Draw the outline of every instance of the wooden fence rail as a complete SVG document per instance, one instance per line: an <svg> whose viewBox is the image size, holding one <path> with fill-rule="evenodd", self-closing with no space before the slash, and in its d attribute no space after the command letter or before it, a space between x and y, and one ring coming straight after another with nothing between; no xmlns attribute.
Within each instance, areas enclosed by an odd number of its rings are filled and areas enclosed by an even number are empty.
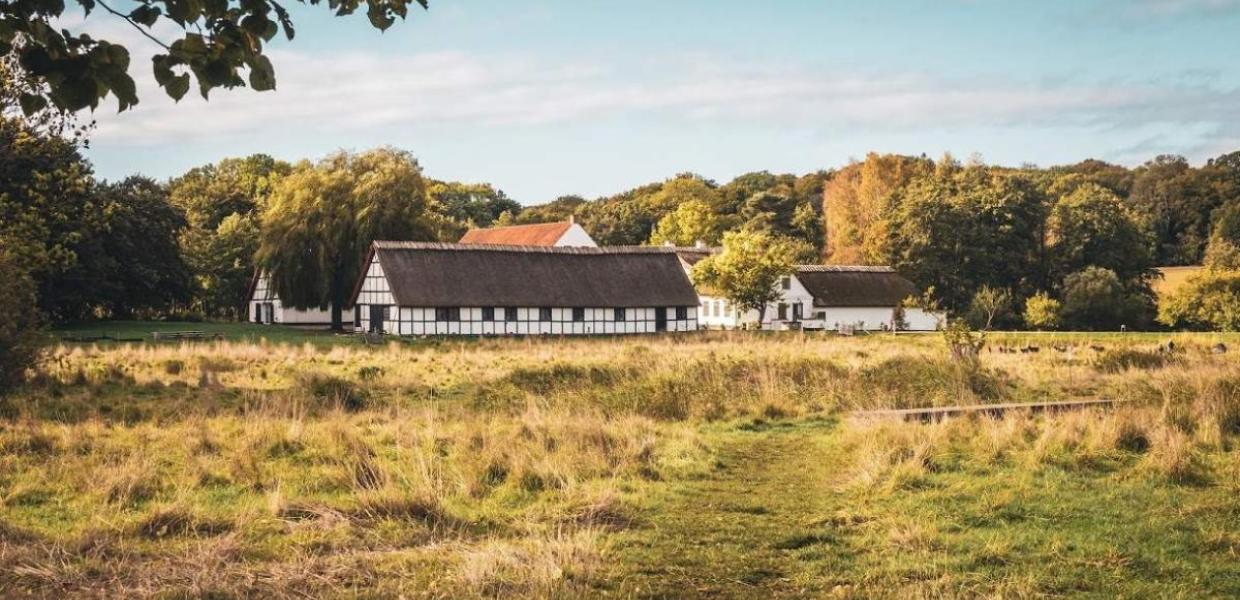
<svg viewBox="0 0 1240 600"><path fill-rule="evenodd" d="M937 422L947 418L973 414L980 414L995 417L1002 417L1005 413L1013 411L1026 411L1034 413L1065 411L1096 407L1106 407L1125 402L1108 399L1092 399L1071 401L992 404L902 409L890 409L859 411L852 413L856 417L867 419L896 419L906 421Z"/></svg>

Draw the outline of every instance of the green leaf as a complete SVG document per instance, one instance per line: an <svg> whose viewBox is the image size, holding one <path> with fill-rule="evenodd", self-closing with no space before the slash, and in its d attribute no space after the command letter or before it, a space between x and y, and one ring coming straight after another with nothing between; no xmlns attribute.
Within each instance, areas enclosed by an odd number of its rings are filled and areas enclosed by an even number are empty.
<svg viewBox="0 0 1240 600"><path fill-rule="evenodd" d="M164 86L167 94L178 102L188 92L190 85L190 77L188 73L184 73L174 77Z"/></svg>
<svg viewBox="0 0 1240 600"><path fill-rule="evenodd" d="M176 76L171 67L172 65L171 58L166 55L156 55L152 58L154 75L156 82L161 86L165 86Z"/></svg>
<svg viewBox="0 0 1240 600"><path fill-rule="evenodd" d="M266 91L275 89L276 83L273 66L268 58L263 55L258 55L250 63L249 81L252 88L257 91Z"/></svg>
<svg viewBox="0 0 1240 600"><path fill-rule="evenodd" d="M47 99L40 95L24 93L20 97L20 104L24 114L30 116L47 107Z"/></svg>
<svg viewBox="0 0 1240 600"><path fill-rule="evenodd" d="M135 22L143 25L149 28L158 20L162 13L159 7L148 5L140 5L129 13L129 18Z"/></svg>

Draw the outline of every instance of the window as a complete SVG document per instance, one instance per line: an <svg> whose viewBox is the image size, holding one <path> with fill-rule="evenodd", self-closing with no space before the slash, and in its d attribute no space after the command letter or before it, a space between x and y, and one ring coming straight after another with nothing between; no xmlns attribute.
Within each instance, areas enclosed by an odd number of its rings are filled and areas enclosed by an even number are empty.
<svg viewBox="0 0 1240 600"><path fill-rule="evenodd" d="M781 278L781 286L783 290L790 290L791 285L790 284L790 277L786 276Z"/></svg>
<svg viewBox="0 0 1240 600"><path fill-rule="evenodd" d="M482 321L495 321L495 307L482 307Z"/></svg>
<svg viewBox="0 0 1240 600"><path fill-rule="evenodd" d="M626 308L614 308L614 320L617 321L622 322L626 320Z"/></svg>
<svg viewBox="0 0 1240 600"><path fill-rule="evenodd" d="M552 309L549 307L539 307L539 320L544 322L552 320Z"/></svg>
<svg viewBox="0 0 1240 600"><path fill-rule="evenodd" d="M517 321L518 313L518 309L513 307L509 307L504 309L504 317L505 321L509 322L513 322Z"/></svg>
<svg viewBox="0 0 1240 600"><path fill-rule="evenodd" d="M777 318L780 320L787 320L788 305L785 303L779 303L777 311Z"/></svg>
<svg viewBox="0 0 1240 600"><path fill-rule="evenodd" d="M435 320L440 322L451 321L460 321L460 307L437 307L435 310Z"/></svg>
<svg viewBox="0 0 1240 600"><path fill-rule="evenodd" d="M572 320L575 322L581 322L585 320L585 308L576 307L572 309Z"/></svg>
<svg viewBox="0 0 1240 600"><path fill-rule="evenodd" d="M678 320L684 320L688 319L688 311L687 307L683 306L679 306L675 308L675 318Z"/></svg>

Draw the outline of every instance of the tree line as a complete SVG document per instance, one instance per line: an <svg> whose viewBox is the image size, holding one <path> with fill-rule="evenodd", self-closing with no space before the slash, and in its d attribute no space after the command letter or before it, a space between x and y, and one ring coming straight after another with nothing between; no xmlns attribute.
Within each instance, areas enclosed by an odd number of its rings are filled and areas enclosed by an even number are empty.
<svg viewBox="0 0 1240 600"><path fill-rule="evenodd" d="M1093 160L1067 166L1010 168L943 158L873 154L840 168L801 175L752 172L722 184L689 172L594 200L568 195L544 204L524 206L490 184L441 181L426 177L412 154L389 148L292 163L261 155L224 159L161 182L137 175L115 182L97 180L74 139L45 132L12 118L0 120L0 235L5 263L31 280L32 312L55 322L100 318L244 318L245 290L258 268L268 270L283 301L297 307L320 307L344 305L369 242L375 239L455 241L467 228L575 219L602 245L723 243L730 232L735 240L776 242L791 262L893 265L927 293L915 301L968 317L985 313L995 325L1007 327L1136 328L1154 326L1156 315L1173 327L1232 328L1227 297L1237 278L1226 275L1240 266L1240 153L1227 154L1196 168L1180 157L1160 156L1134 169ZM1191 287L1216 298L1182 297L1159 313L1151 287L1160 265L1212 265L1210 284Z"/></svg>

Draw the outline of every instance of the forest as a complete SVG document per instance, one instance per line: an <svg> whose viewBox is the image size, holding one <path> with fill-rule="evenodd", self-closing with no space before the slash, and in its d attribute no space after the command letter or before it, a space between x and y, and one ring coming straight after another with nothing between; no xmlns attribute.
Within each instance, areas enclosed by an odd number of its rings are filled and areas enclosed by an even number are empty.
<svg viewBox="0 0 1240 600"><path fill-rule="evenodd" d="M391 147L292 163L263 155L226 158L160 182L139 174L115 182L96 178L76 139L35 129L15 118L0 122L0 239L4 240L0 269L14 285L6 292L52 323L115 318L236 319L249 281L260 266L277 274L275 285L287 302L303 306L342 305L365 249L373 239L456 241L466 228L575 219L602 245L720 243L725 232L741 230L798 242L802 261L832 264L891 264L926 293L915 301L968 317L983 313L996 328L1103 329L1166 327L1231 330L1240 325L1235 305L1240 278L1240 151L1194 166L1181 156L1158 156L1133 169L1096 160L1046 168L990 166L979 159L869 154L864 159L806 174L747 172L723 184L689 172L596 199L568 195L546 202L510 198L496 184L441 181L423 173L414 154ZM1159 307L1151 287L1161 266L1204 264L1210 267Z"/></svg>

